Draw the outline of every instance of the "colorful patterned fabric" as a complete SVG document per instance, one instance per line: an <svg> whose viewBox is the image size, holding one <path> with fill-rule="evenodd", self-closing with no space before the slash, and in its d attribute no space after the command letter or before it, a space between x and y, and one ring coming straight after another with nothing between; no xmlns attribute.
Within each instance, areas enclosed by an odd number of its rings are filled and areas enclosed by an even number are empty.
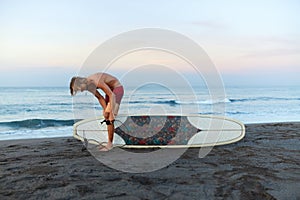
<svg viewBox="0 0 300 200"><path fill-rule="evenodd" d="M190 138L201 130L193 126L188 120L186 116L129 116L123 124L115 129L115 133L122 137L127 145L186 145Z"/></svg>

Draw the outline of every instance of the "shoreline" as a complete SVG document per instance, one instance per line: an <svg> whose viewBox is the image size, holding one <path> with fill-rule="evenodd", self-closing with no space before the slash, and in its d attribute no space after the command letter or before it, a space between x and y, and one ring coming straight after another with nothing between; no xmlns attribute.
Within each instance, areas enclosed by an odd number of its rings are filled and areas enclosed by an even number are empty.
<svg viewBox="0 0 300 200"><path fill-rule="evenodd" d="M246 124L246 137L237 143L214 147L210 153L203 158L198 158L199 148L190 148L175 162L159 170L152 172L135 174L118 171L103 164L94 158L89 151L82 151L83 146L81 142L72 137L44 138L34 139L0 140L0 199L7 199L56 199L60 198L109 199L195 199L203 198L214 199L300 199L300 165L299 150L300 122L276 122L269 123Z"/></svg>

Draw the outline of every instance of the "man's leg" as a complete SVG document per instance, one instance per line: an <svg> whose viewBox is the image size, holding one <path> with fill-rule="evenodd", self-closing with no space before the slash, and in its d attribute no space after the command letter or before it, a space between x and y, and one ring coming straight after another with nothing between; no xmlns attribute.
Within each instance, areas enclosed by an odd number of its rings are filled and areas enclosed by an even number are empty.
<svg viewBox="0 0 300 200"><path fill-rule="evenodd" d="M112 140L113 142L114 130L114 124L112 123L109 125L107 125L108 133L108 141L106 146L104 147L100 147L100 151L108 151L112 149L113 147Z"/></svg>
<svg viewBox="0 0 300 200"><path fill-rule="evenodd" d="M108 144L111 144L112 147L113 135L114 137L114 123L113 122L109 125L107 125L108 131Z"/></svg>
<svg viewBox="0 0 300 200"><path fill-rule="evenodd" d="M114 121L110 121L107 119L106 119L108 134L108 142L106 146L102 148L100 148L100 151L108 151L112 149L113 147L113 143L112 145L114 134Z"/></svg>

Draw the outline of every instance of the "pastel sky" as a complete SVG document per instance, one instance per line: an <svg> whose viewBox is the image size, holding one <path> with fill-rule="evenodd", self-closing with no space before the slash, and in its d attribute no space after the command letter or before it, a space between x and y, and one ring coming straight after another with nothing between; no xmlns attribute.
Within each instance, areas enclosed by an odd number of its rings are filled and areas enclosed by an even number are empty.
<svg viewBox="0 0 300 200"><path fill-rule="evenodd" d="M25 0L0 0L0 86L67 86L71 76L76 75L84 62L92 51L105 41L118 34L135 29L152 27L173 30L186 36L198 43L206 52L219 71L225 83L235 85L300 85L300 1L294 0L254 0L244 1L232 0L224 1L220 0L200 1L202 0L184 1L174 0L170 1L154 0L150 1L140 0L112 0L108 1L86 0Z"/></svg>

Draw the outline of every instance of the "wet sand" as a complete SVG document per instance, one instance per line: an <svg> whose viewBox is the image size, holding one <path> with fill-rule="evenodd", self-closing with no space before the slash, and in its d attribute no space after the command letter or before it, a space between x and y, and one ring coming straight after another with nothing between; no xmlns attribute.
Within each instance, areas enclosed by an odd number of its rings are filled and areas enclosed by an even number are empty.
<svg viewBox="0 0 300 200"><path fill-rule="evenodd" d="M199 158L199 148L190 148L177 160L168 166L156 171L147 173L128 173L115 170L103 164L93 157L89 151L82 151L82 143L72 138L63 138L28 140L0 141L0 199L129 199L290 199L300 199L300 122L295 123L284 123L254 124L246 125L246 135L244 139L234 144L215 147L205 158Z"/></svg>

